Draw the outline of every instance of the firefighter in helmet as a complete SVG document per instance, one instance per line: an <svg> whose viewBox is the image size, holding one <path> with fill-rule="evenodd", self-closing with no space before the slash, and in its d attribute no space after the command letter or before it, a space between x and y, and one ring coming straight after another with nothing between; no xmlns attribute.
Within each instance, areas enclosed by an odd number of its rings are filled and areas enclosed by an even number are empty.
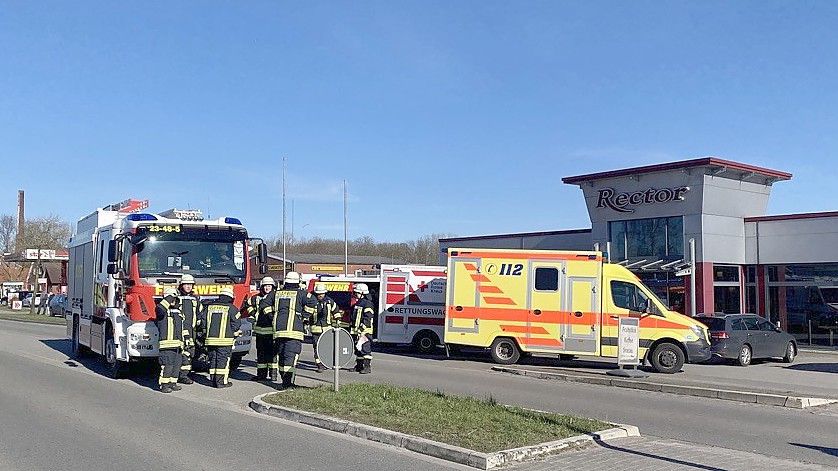
<svg viewBox="0 0 838 471"><path fill-rule="evenodd" d="M259 294L249 297L244 308L251 319L255 336L257 363L257 374L250 379L254 381L263 381L267 379L269 372L271 381L277 381L277 365L274 359L274 324L272 312L266 312L264 308L273 306L276 287L276 283L272 277L266 276L261 280Z"/></svg>
<svg viewBox="0 0 838 471"><path fill-rule="evenodd" d="M369 287L364 283L359 283L354 286L353 292L356 300L353 308L351 320L351 332L355 340L356 352L356 363L355 370L363 374L371 374L373 320L375 315L375 309L372 303L367 297L369 293Z"/></svg>
<svg viewBox="0 0 838 471"><path fill-rule="evenodd" d="M283 388L293 387L297 361L302 349L302 342L304 338L304 325L303 320L308 318L316 312L317 303L313 296L305 290L300 288L300 275L296 272L289 272L284 279L283 288L277 291L271 311L274 317L275 332L274 333L275 351Z"/></svg>
<svg viewBox="0 0 838 471"><path fill-rule="evenodd" d="M217 299L205 304L198 317L197 326L205 331L205 344L208 356L210 380L215 388L226 388L233 385L229 380L229 368L233 345L237 336L241 335L240 326L239 310L234 306L234 292L232 287L226 285L221 289Z"/></svg>
<svg viewBox="0 0 838 471"><path fill-rule="evenodd" d="M163 294L163 298L157 303L155 311L155 319L159 334L159 361L161 368L159 379L160 392L168 393L182 389L177 383L182 357L181 351L183 344L183 317L180 307L180 301L177 290L173 287L165 287Z"/></svg>
<svg viewBox="0 0 838 471"><path fill-rule="evenodd" d="M184 274L181 278L178 288L178 295L180 303L180 307L183 317L183 341L182 358L178 382L184 384L192 384L193 380L190 377L192 370L192 362L196 353L195 342L195 326L200 308L200 300L193 292L195 281L194 277L190 274Z"/></svg>
<svg viewBox="0 0 838 471"><path fill-rule="evenodd" d="M310 322L312 337L312 342L314 349L314 356L318 374L326 370L317 352L317 343L322 333L331 326L334 318L339 308L335 301L327 295L327 291L325 283L319 282L315 284L314 292L317 302L316 312L312 316Z"/></svg>

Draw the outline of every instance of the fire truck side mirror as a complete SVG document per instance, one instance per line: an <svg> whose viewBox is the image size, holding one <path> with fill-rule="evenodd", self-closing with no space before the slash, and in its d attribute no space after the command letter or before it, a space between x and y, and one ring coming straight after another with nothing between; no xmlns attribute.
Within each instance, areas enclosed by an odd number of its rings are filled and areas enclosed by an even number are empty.
<svg viewBox="0 0 838 471"><path fill-rule="evenodd" d="M267 264L268 258L267 247L265 243L259 243L256 248L257 252L257 259L260 264Z"/></svg>
<svg viewBox="0 0 838 471"><path fill-rule="evenodd" d="M107 259L110 264L115 264L118 260L119 251L118 250L118 241L114 240L110 240L108 244L108 250ZM109 272L110 274L110 267Z"/></svg>
<svg viewBox="0 0 838 471"><path fill-rule="evenodd" d="M113 262L109 262L107 266L107 273L111 275L115 275L119 273L119 271L117 263Z"/></svg>

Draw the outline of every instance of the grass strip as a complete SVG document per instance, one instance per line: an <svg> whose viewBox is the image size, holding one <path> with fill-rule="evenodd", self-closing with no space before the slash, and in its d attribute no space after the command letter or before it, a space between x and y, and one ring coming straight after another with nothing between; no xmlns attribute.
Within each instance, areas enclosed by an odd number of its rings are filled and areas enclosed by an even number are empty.
<svg viewBox="0 0 838 471"><path fill-rule="evenodd" d="M439 391L431 392L415 388L375 384L357 383L344 385L338 393L334 393L329 385L312 388L297 388L265 396L264 401L271 404L322 414L421 437L482 452L494 452L517 447L528 446L610 428L610 424L591 419L531 411L516 407L507 407L499 404L491 397L482 399L449 395Z"/></svg>
<svg viewBox="0 0 838 471"><path fill-rule="evenodd" d="M62 317L57 317L45 315L32 315L28 313L28 307L26 312L14 311L4 308L0 308L0 320L7 320L56 325L65 325L66 320Z"/></svg>

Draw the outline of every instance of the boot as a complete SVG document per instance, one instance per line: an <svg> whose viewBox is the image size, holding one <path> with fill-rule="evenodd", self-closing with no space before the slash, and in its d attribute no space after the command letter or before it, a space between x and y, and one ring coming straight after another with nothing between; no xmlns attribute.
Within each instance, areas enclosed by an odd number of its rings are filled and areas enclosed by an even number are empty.
<svg viewBox="0 0 838 471"><path fill-rule="evenodd" d="M364 363L364 360L361 358L357 358L356 360L356 364L354 369L357 373L358 372L362 371Z"/></svg>
<svg viewBox="0 0 838 471"><path fill-rule="evenodd" d="M267 373L268 373L266 368L259 368L256 375L250 378L251 381L265 381L267 378Z"/></svg>
<svg viewBox="0 0 838 471"><path fill-rule="evenodd" d="M214 385L216 389L217 388L228 388L232 387L233 383L229 381L226 383L218 383Z"/></svg>
<svg viewBox="0 0 838 471"><path fill-rule="evenodd" d="M317 373L321 373L325 371L326 369L322 362L317 362Z"/></svg>
<svg viewBox="0 0 838 471"><path fill-rule="evenodd" d="M364 359L362 363L362 369L359 374L370 374L371 372L371 359Z"/></svg>
<svg viewBox="0 0 838 471"><path fill-rule="evenodd" d="M182 390L182 387L176 383L169 383L170 386L173 391L178 391Z"/></svg>
<svg viewBox="0 0 838 471"><path fill-rule="evenodd" d="M189 385L194 383L194 382L188 375L184 375L179 377L177 382L183 384Z"/></svg>
<svg viewBox="0 0 838 471"><path fill-rule="evenodd" d="M270 372L270 381L275 382L277 381L278 377L277 369L271 369Z"/></svg>
<svg viewBox="0 0 838 471"><path fill-rule="evenodd" d="M285 388L290 388L294 387L293 380L293 373L289 372L285 372L281 374L282 380L282 387Z"/></svg>
<svg viewBox="0 0 838 471"><path fill-rule="evenodd" d="M163 393L169 393L173 392L173 390L171 386L171 384L167 383L160 386L160 391Z"/></svg>

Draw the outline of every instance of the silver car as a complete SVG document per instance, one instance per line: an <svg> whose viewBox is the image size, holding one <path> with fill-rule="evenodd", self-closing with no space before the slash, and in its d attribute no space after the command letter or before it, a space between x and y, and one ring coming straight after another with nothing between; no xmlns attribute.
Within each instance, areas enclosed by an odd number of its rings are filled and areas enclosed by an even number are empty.
<svg viewBox="0 0 838 471"><path fill-rule="evenodd" d="M741 366L749 366L753 359L770 358L780 358L787 363L792 363L797 354L798 348L794 337L762 317L754 314L716 314L714 315L700 315L694 318L708 326L711 340L711 352L713 356L729 360Z"/></svg>

